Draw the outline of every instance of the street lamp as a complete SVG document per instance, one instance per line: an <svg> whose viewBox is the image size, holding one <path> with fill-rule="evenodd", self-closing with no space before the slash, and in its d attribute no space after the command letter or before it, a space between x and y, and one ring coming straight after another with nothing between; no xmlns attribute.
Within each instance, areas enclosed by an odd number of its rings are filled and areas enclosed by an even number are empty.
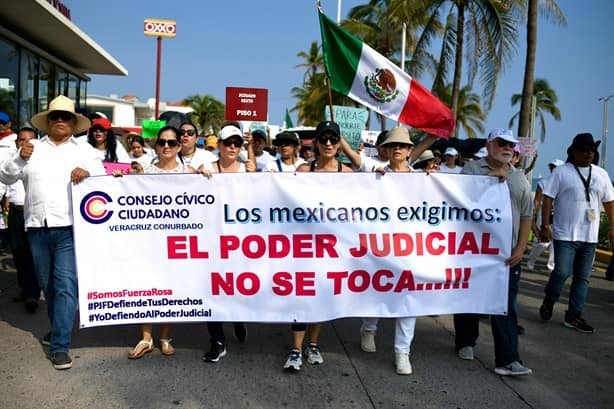
<svg viewBox="0 0 614 409"><path fill-rule="evenodd" d="M608 129L608 103L610 99L614 97L614 94L606 97L602 97L598 98L598 101L603 101L604 105L603 116L603 129L602 146L601 167L605 169L606 165L606 148Z"/></svg>

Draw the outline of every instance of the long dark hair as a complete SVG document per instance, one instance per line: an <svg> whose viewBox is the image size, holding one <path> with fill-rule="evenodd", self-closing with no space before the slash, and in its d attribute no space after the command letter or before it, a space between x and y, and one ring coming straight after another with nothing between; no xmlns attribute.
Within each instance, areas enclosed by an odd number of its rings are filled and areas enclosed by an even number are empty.
<svg viewBox="0 0 614 409"><path fill-rule="evenodd" d="M116 153L117 141L113 132L112 129L106 130L105 150L105 154L104 161L109 162L118 162L117 154ZM90 145L96 148L96 143L93 134L92 128L89 129L88 136L88 141Z"/></svg>

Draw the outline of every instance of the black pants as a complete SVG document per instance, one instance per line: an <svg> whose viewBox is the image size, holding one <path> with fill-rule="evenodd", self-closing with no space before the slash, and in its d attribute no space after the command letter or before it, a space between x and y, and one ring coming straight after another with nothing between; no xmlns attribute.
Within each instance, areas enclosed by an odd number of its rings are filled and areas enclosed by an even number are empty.
<svg viewBox="0 0 614 409"><path fill-rule="evenodd" d="M24 218L23 207L19 207L11 204L9 209L8 222L8 231L9 241L14 261L16 266L18 283L24 298L32 298L38 300L40 296L40 287L34 269L33 260L24 226Z"/></svg>
<svg viewBox="0 0 614 409"><path fill-rule="evenodd" d="M215 322L207 321L207 328L209 333L210 339L211 344L218 342L225 345L225 335L222 322ZM246 325L243 323L233 323L234 326L241 326Z"/></svg>

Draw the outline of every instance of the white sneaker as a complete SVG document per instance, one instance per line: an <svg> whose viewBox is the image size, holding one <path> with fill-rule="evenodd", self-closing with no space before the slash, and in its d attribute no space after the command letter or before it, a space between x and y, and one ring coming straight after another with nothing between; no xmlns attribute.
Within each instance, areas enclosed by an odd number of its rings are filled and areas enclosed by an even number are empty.
<svg viewBox="0 0 614 409"><path fill-rule="evenodd" d="M361 349L365 352L373 353L376 352L375 335L375 331L363 330L360 331L361 339Z"/></svg>
<svg viewBox="0 0 614 409"><path fill-rule="evenodd" d="M408 353L395 353L395 359L396 373L400 375L408 375L412 374L412 369Z"/></svg>
<svg viewBox="0 0 614 409"><path fill-rule="evenodd" d="M458 356L460 359L467 360L474 360L474 354L473 347L469 346L468 346L461 348L458 352Z"/></svg>
<svg viewBox="0 0 614 409"><path fill-rule="evenodd" d="M318 345L314 343L309 343L305 349L304 352L305 357L306 355L307 361L308 363L314 365L319 364L323 364L323 358L322 356Z"/></svg>
<svg viewBox="0 0 614 409"><path fill-rule="evenodd" d="M532 370L524 366L517 361L515 361L505 366L495 368L494 371L496 374L504 376L517 376L528 375L532 374Z"/></svg>
<svg viewBox="0 0 614 409"><path fill-rule="evenodd" d="M302 355L300 351L296 349L292 349L289 354L287 360L284 365L283 367L284 369L288 369L296 371L300 371L302 364Z"/></svg>

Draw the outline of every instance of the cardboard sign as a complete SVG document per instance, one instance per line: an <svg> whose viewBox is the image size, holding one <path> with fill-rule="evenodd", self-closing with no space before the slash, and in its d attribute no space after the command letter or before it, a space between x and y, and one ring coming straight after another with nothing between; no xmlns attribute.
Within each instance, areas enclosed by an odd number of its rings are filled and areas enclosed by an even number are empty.
<svg viewBox="0 0 614 409"><path fill-rule="evenodd" d="M268 118L268 89L250 88L226 87L226 105L225 120L256 121L266 122Z"/></svg>
<svg viewBox="0 0 614 409"><path fill-rule="evenodd" d="M158 130L167 125L167 121L163 120L142 120L142 134L143 138L152 138L157 137Z"/></svg>
<svg viewBox="0 0 614 409"><path fill-rule="evenodd" d="M129 174L131 166L131 164L129 163L124 163L104 162L103 160L103 166L105 169L107 175L112 175L115 170L120 170L124 174Z"/></svg>
<svg viewBox="0 0 614 409"><path fill-rule="evenodd" d="M365 128L368 117L368 111L363 108L357 108L333 105L334 118L335 122L339 125L342 135L354 150L357 149L361 141L362 132ZM327 106L325 109L325 116L326 120L330 120L330 111Z"/></svg>

